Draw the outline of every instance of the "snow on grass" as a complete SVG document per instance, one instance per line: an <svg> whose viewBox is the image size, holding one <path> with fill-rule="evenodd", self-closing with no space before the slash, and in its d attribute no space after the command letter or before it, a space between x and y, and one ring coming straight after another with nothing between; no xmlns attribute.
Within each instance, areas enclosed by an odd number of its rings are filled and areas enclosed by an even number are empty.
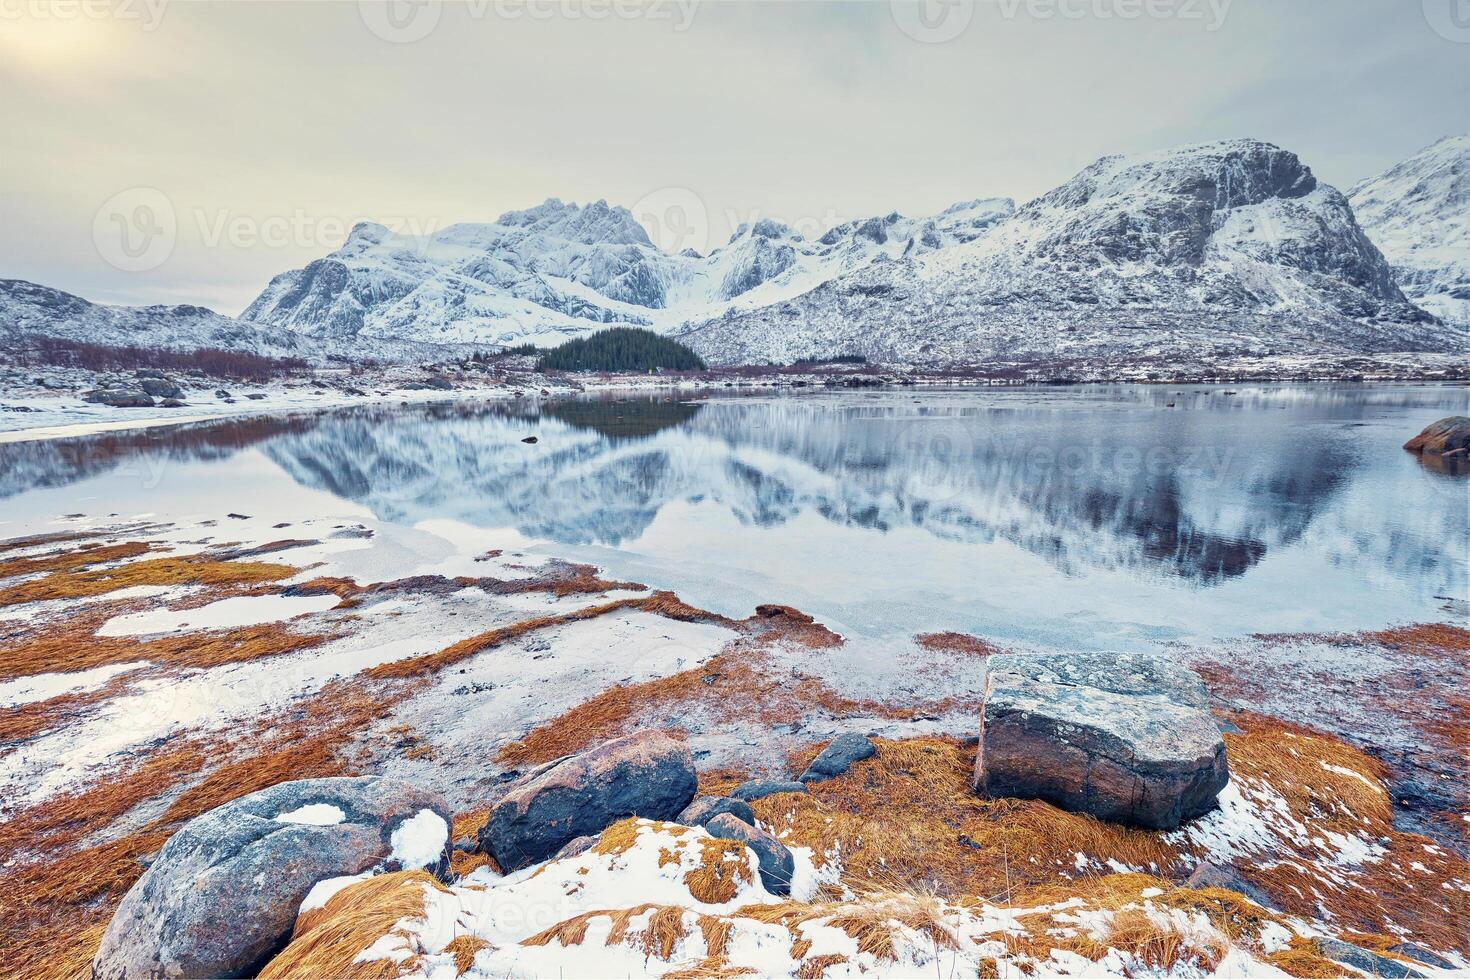
<svg viewBox="0 0 1470 980"><path fill-rule="evenodd" d="M117 675L145 666L145 662L136 661L126 663L110 664L84 671L51 673L25 676L0 683L0 705L17 706L44 700L67 693L95 690Z"/></svg>
<svg viewBox="0 0 1470 980"><path fill-rule="evenodd" d="M1291 942L1291 932L1273 923L1268 939L1229 941L1199 909L1170 907L1156 894L1110 908L1093 908L1079 898L1032 907L1006 908L983 903L954 904L929 896L882 891L835 903L772 896L761 886L753 853L743 848L745 874L720 901L704 901L690 885L690 873L709 861L711 837L702 829L635 819L610 827L593 849L571 858L546 862L503 877L479 870L446 889L424 887L424 913L398 918L386 933L342 953L345 961L390 960L403 975L497 977L657 976L678 971L699 971L709 975L806 976L825 975L932 976L1016 975L1199 976L1214 972L1233 977L1281 976L1260 957ZM308 904L317 907L351 880L324 881ZM467 971L455 955L466 947L474 952Z"/></svg>

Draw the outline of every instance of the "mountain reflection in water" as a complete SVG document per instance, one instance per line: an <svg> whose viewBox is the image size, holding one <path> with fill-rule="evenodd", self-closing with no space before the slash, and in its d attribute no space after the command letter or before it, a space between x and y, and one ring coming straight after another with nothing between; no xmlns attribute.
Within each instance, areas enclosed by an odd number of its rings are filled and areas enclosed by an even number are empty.
<svg viewBox="0 0 1470 980"><path fill-rule="evenodd" d="M1007 541L1070 576L1101 568L1210 587L1246 575L1272 555L1301 546L1328 564L1361 567L1368 579L1387 576L1429 595L1459 595L1465 590L1465 483L1420 467L1396 446L1430 419L1464 409L1465 392L1457 389L1277 386L1266 388L1101 388L959 392L893 391L706 399L624 398L355 410L315 416L213 423L79 439L0 446L0 496L61 486L158 457L228 464L246 448L260 452L299 484L365 505L380 519L406 524L446 518L564 544L618 547L638 540L670 505L715 506L749 529L775 530L812 514L833 525L876 533L915 528L940 541L973 545Z"/></svg>

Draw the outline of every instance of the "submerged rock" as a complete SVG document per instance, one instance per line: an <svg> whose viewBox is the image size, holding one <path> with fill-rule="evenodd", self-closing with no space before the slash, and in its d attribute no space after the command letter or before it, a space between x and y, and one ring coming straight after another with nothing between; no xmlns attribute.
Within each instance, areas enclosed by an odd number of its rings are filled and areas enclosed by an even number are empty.
<svg viewBox="0 0 1470 980"><path fill-rule="evenodd" d="M754 826L730 813L722 813L709 820L704 827L714 837L742 842L756 854L758 861L759 873L763 886L772 894L785 895L790 893L795 864L793 856L788 848L767 832Z"/></svg>
<svg viewBox="0 0 1470 980"><path fill-rule="evenodd" d="M401 782L377 777L311 779L280 784L237 799L188 822L167 841L154 862L120 902L93 962L93 976L102 980L164 976L205 977L252 976L289 941L300 905L317 881L375 870L423 868L443 878L448 874L450 811L439 796Z"/></svg>
<svg viewBox="0 0 1470 980"><path fill-rule="evenodd" d="M836 736L798 778L804 783L815 782L845 774L853 763L872 757L877 751L873 742L865 736L853 732Z"/></svg>
<svg viewBox="0 0 1470 980"><path fill-rule="evenodd" d="M697 779L689 747L661 732L644 732L615 739L586 752L558 761L516 782L495 805L479 835L480 846L507 873L547 859L576 837L595 835L614 822L630 816L673 821L695 796Z"/></svg>
<svg viewBox="0 0 1470 980"><path fill-rule="evenodd" d="M1229 778L1224 742L1209 709L1205 690L1197 675L1166 657L1128 653L1055 653L1051 654L1001 654L990 657L974 782L975 791L986 796L1042 799L1068 810L1087 813L1105 820L1158 829L1175 829L1181 822L1211 810Z"/></svg>

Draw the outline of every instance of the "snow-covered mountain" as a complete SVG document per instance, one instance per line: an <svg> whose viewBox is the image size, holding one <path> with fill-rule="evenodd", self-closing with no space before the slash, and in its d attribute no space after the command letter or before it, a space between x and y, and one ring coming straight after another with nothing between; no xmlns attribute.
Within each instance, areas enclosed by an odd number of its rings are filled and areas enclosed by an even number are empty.
<svg viewBox="0 0 1470 980"><path fill-rule="evenodd" d="M313 338L291 330L239 320L193 305L113 306L97 304L60 290L22 280L0 279L0 343L13 350L25 337L44 337L103 345L184 351L215 348L277 358L299 358L310 360L374 358L385 361L412 361L446 355L446 348L392 339L378 339L349 343L338 340Z"/></svg>
<svg viewBox="0 0 1470 980"><path fill-rule="evenodd" d="M1137 156L1104 157L1061 186L1026 205L970 242L868 267L831 281L791 301L752 311L734 312L677 333L715 364L854 353L879 361L1065 360L1117 357L1172 359L1242 353L1366 352L1464 349L1466 334L1438 323L1403 297L1386 260L1359 227L1344 195L1319 181L1294 154L1261 141L1237 140Z"/></svg>
<svg viewBox="0 0 1470 980"><path fill-rule="evenodd" d="M1470 328L1470 135L1448 136L1375 177L1363 181L1352 188L1348 195L1360 224L1392 264L1399 286L1415 303L1449 323Z"/></svg>
<svg viewBox="0 0 1470 980"><path fill-rule="evenodd" d="M892 215L841 224L813 242L771 219L740 226L727 244L704 256L693 253L669 254L655 247L629 211L600 201L583 207L553 199L526 211L508 212L491 224L457 224L426 236L400 235L378 224L358 224L341 249L301 269L279 274L242 315L248 319L321 337L388 337L442 342L553 343L609 325L637 325L661 329L709 319L727 310L754 309L798 295L828 280L885 259L894 259L969 241L1014 209L1008 198L965 202L927 220Z"/></svg>

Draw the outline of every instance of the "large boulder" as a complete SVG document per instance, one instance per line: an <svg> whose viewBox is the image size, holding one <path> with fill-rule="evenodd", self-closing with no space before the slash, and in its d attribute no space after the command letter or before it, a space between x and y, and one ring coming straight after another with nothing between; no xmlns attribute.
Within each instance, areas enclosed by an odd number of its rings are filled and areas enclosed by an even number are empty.
<svg viewBox="0 0 1470 980"><path fill-rule="evenodd" d="M374 777L313 779L280 784L233 801L191 820L172 836L117 908L93 962L93 976L102 979L152 977L235 977L255 975L289 940L301 903L317 881L366 872L424 868L441 877L448 876L450 812L441 797L398 781Z"/></svg>
<svg viewBox="0 0 1470 980"><path fill-rule="evenodd" d="M180 399L183 394L181 387L169 379L162 377L144 377L139 382L139 386L144 392L153 397L165 399Z"/></svg>
<svg viewBox="0 0 1470 980"><path fill-rule="evenodd" d="M580 836L595 835L616 821L632 816L673 821L695 796L697 778L690 749L682 742L660 732L644 732L612 740L582 754L562 759L517 781L495 804L479 834L480 847L507 873L552 857L568 842Z"/></svg>
<svg viewBox="0 0 1470 980"><path fill-rule="evenodd" d="M786 895L790 893L795 866L794 858L789 849L769 833L752 825L730 813L723 813L711 819L703 826L714 837L742 842L757 855L760 879L767 891L775 895Z"/></svg>
<svg viewBox="0 0 1470 980"><path fill-rule="evenodd" d="M1131 653L1059 653L1055 654L997 654L989 659L974 782L975 791L986 796L1042 799L1061 807L1107 820L1155 829L1170 829L1213 808L1229 778L1224 742L1209 709L1206 691L1196 674L1166 657Z"/></svg>
<svg viewBox="0 0 1470 980"><path fill-rule="evenodd" d="M817 782L844 774L853 763L869 758L876 754L876 747L870 739L860 734L848 733L836 736L798 778L804 783Z"/></svg>
<svg viewBox="0 0 1470 980"><path fill-rule="evenodd" d="M1403 448L1415 453L1438 455L1464 455L1470 452L1470 417L1462 416L1452 416L1440 420L1429 425L1419 434L1405 443Z"/></svg>
<svg viewBox="0 0 1470 980"><path fill-rule="evenodd" d="M140 388L132 387L108 387L83 392L80 397L86 402L114 407L154 407L154 398Z"/></svg>

